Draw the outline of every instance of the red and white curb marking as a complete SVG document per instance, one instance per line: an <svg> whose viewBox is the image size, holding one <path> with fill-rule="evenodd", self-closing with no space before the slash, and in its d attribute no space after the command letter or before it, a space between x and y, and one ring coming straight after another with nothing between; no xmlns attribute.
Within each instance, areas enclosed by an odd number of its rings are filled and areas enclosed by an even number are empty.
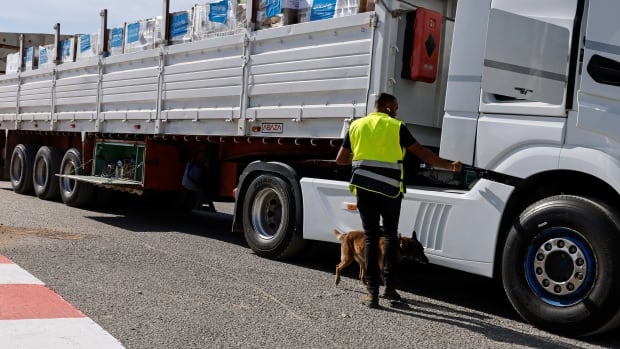
<svg viewBox="0 0 620 349"><path fill-rule="evenodd" d="M101 327L47 287L38 279L5 257L0 255L0 348L46 348L50 349L79 348L124 348L122 344Z"/></svg>

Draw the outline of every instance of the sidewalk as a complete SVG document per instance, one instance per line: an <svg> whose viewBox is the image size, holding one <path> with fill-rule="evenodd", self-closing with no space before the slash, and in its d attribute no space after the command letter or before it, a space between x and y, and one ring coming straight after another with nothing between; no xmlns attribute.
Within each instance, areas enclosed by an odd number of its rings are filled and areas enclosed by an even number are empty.
<svg viewBox="0 0 620 349"><path fill-rule="evenodd" d="M0 255L0 347L16 349L44 348L49 349L82 348L86 349L109 348L123 348L122 344L101 327L47 287L38 279L5 257Z"/></svg>

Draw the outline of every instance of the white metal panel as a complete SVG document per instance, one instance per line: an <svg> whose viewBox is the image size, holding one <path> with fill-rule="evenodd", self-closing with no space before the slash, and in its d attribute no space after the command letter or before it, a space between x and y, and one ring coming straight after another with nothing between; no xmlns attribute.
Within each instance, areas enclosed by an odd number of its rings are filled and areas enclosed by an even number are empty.
<svg viewBox="0 0 620 349"><path fill-rule="evenodd" d="M59 66L56 79L56 89L54 101L54 106L55 112L68 112L72 113L85 112L95 113L97 109L96 105L98 84L99 68L95 60L88 60L82 62L66 64Z"/></svg>
<svg viewBox="0 0 620 349"><path fill-rule="evenodd" d="M20 88L20 112L27 113L47 113L47 117L51 112L51 97L52 87L51 74L38 74L33 71L31 71L22 75L22 82Z"/></svg>
<svg viewBox="0 0 620 349"><path fill-rule="evenodd" d="M602 0L598 1L590 1L587 16L587 26L580 89L578 94L579 114L577 121L577 127L612 139L620 142L620 131L617 127L620 116L620 86L602 83L595 81L589 71L588 66L595 54L620 64L620 25L615 16L620 10L620 2L611 0ZM610 74L614 73L609 66Z"/></svg>
<svg viewBox="0 0 620 349"><path fill-rule="evenodd" d="M402 204L399 231L404 236L411 236L414 229L417 233L419 239L426 249L426 253L432 263L438 264L486 276L492 276L497 236L502 213L513 188L502 184L481 179L469 192L432 191L414 187L408 187ZM358 212L345 209L348 203L356 204L356 199L349 191L347 182L306 178L302 178L301 185L304 202L304 238L314 240L336 242L332 232L335 228L343 232L362 229ZM484 220L475 220L470 217L484 217Z"/></svg>
<svg viewBox="0 0 620 349"><path fill-rule="evenodd" d="M570 45L570 31L566 28L502 10L491 9L487 37L483 74L482 87L484 92L502 95L524 100L554 104L562 104L564 98L567 79Z"/></svg>
<svg viewBox="0 0 620 349"><path fill-rule="evenodd" d="M440 157L452 160L459 160L466 164L473 165L478 119L478 113L460 112L449 112L447 111L444 116L444 122L441 131Z"/></svg>
<svg viewBox="0 0 620 349"><path fill-rule="evenodd" d="M233 35L225 37L214 38L198 42L193 45L173 46L169 47L163 79L163 109L167 122L163 127L162 132L168 132L183 127L192 127L197 134L210 134L214 131L221 132L228 134L236 135L236 128L232 128L227 124L221 124L213 125L213 129L209 131L209 125L199 121L218 120L224 122L239 118L241 113L240 109L243 84L244 48L245 35ZM186 124L176 125L177 120L190 120L195 123L190 126Z"/></svg>
<svg viewBox="0 0 620 349"><path fill-rule="evenodd" d="M620 149L619 143L611 143L609 147L605 149L599 149L581 146L567 145L561 150L559 162L559 166L564 169L585 173L600 179L612 187L616 192L620 192L620 161L617 156Z"/></svg>
<svg viewBox="0 0 620 349"><path fill-rule="evenodd" d="M313 23L303 23L285 28L277 28L256 32L250 41L251 53L248 87L249 105L247 112L247 119L264 121L294 118L302 122L301 127L309 125L308 121L315 118L328 119L342 119L348 116L357 117L365 115L370 72L370 57L372 46L372 30L367 13L358 15ZM340 134L341 122L333 128L331 136ZM317 129L313 130L307 128L308 136L320 135ZM343 109L347 110L347 114L342 114Z"/></svg>
<svg viewBox="0 0 620 349"><path fill-rule="evenodd" d="M440 147L440 156L447 159L460 160L467 164L472 164L474 160L475 143L482 77L482 64L484 57L484 49L490 4L490 0L473 0L466 3L460 2L457 6L457 16L458 20L455 25L451 50L451 55L456 58L450 58L449 72L447 80L445 111L442 127Z"/></svg>
<svg viewBox="0 0 620 349"><path fill-rule="evenodd" d="M450 59L447 92L445 107L445 111L467 112L477 114L479 107L481 82L482 78L482 62L484 58L484 51L488 18L491 0L472 0L465 2L459 2L457 9L457 16L458 20L455 24L454 35L450 54L457 59Z"/></svg>
<svg viewBox="0 0 620 349"><path fill-rule="evenodd" d="M563 143L566 123L564 118L540 118L533 116L494 115L484 115L479 118L477 137L476 160L475 165L481 168L494 169L499 171L498 166L514 155L528 150L533 149L528 155L533 160L521 169L517 167L504 168L500 171L510 171L505 173L519 177L523 177L532 173L531 169L536 167L540 169L551 168L557 168L557 157L559 153L559 148ZM542 152L543 148L556 149L552 156L548 158L546 153ZM541 151L541 156L536 156L536 151Z"/></svg>

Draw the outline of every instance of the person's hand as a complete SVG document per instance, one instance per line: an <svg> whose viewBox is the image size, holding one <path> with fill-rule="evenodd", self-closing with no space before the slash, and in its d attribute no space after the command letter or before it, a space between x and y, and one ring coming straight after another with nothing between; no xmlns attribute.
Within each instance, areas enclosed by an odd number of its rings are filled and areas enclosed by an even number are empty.
<svg viewBox="0 0 620 349"><path fill-rule="evenodd" d="M461 172L462 170L462 165L461 161L454 161L453 163L452 161L452 166L451 168L453 172Z"/></svg>

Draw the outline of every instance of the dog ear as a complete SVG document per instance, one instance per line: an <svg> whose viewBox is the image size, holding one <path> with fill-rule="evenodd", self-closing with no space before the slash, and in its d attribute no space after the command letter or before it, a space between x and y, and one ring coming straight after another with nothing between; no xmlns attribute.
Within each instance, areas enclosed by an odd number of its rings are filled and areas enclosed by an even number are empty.
<svg viewBox="0 0 620 349"><path fill-rule="evenodd" d="M412 233L412 238L416 240L418 240L417 237L417 233L414 229Z"/></svg>

